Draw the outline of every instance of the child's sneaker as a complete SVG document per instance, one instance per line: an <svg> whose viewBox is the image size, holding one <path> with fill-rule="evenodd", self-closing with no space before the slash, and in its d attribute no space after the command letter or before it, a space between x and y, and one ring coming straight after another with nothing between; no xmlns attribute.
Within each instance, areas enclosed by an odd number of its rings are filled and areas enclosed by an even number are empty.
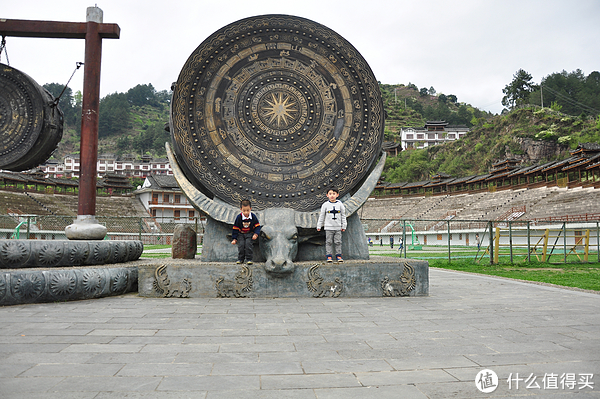
<svg viewBox="0 0 600 399"><path fill-rule="evenodd" d="M238 260L237 259L236 264L241 264L244 262L242 260Z"/></svg>
<svg viewBox="0 0 600 399"><path fill-rule="evenodd" d="M248 262L247 260L247 265L252 265L253 263L253 261L249 260Z"/></svg>
<svg viewBox="0 0 600 399"><path fill-rule="evenodd" d="M342 263L343 263L343 260L341 254L337 254L336 257L336 261Z"/></svg>
<svg viewBox="0 0 600 399"><path fill-rule="evenodd" d="M329 261L329 263L333 262L332 255L327 255L326 259L328 263Z"/></svg>

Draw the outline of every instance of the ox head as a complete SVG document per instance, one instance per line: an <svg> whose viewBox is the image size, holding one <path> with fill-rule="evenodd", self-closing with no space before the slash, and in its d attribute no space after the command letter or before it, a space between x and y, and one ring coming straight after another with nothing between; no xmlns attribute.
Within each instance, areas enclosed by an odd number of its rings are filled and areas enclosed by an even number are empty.
<svg viewBox="0 0 600 399"><path fill-rule="evenodd" d="M293 261L297 255L299 239L298 229L295 224L295 218L296 210L285 208L271 208L262 212L263 224L260 237L260 249L266 260L265 265L265 270L272 274L285 274L293 272L294 268Z"/></svg>

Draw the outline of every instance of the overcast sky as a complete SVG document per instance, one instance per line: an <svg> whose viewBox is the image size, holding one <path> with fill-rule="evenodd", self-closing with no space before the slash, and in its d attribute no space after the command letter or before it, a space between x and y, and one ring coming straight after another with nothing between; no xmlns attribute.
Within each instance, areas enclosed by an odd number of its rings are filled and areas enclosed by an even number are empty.
<svg viewBox="0 0 600 399"><path fill-rule="evenodd" d="M371 67L377 79L383 83L413 83L420 88L432 86L440 93L457 95L458 100L495 113L502 111L502 90L512 79L515 72L521 68L530 73L536 83L551 73L581 69L586 75L600 68L600 0L462 0L458 1L430 0L294 0L238 0L204 1L170 0L98 0L97 4L75 0L0 0L0 18L85 22L86 8L95 4L104 11L104 23L117 23L121 29L120 39L104 39L103 44L101 86L101 96L116 92L124 92L138 84L151 84L158 90L169 89L171 82L176 81L182 66L194 49L213 32L230 23L249 16L265 14L288 14L308 18L329 27L344 37L358 49ZM39 83L66 83L78 61L84 61L84 41L72 39L48 39L7 37L7 48L10 65L28 74ZM75 91L82 89L83 72L82 68L74 77L70 86ZM7 61L4 51L0 59L3 64Z"/></svg>

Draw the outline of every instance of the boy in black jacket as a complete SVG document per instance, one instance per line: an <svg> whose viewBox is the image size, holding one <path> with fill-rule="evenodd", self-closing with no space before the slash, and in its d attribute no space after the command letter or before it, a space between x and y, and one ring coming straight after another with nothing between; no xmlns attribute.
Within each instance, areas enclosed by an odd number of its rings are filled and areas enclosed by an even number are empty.
<svg viewBox="0 0 600 399"><path fill-rule="evenodd" d="M242 264L245 259L250 266L253 262L253 243L258 237L261 227L255 214L251 212L251 202L248 200L241 200L241 213L236 218L233 226L232 239L232 245L238 245L238 259L237 263Z"/></svg>

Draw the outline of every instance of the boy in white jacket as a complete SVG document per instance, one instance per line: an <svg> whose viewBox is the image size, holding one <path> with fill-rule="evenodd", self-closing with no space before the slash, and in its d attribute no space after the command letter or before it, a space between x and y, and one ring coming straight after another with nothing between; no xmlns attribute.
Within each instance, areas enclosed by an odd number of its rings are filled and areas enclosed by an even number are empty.
<svg viewBox="0 0 600 399"><path fill-rule="evenodd" d="M342 255L342 232L344 232L347 226L345 208L342 202L338 200L339 192L336 188L330 188L327 193L328 200L322 205L320 214L317 225L317 231L324 227L326 234L326 243L327 262L332 262L333 247L335 246L336 262L343 262Z"/></svg>

